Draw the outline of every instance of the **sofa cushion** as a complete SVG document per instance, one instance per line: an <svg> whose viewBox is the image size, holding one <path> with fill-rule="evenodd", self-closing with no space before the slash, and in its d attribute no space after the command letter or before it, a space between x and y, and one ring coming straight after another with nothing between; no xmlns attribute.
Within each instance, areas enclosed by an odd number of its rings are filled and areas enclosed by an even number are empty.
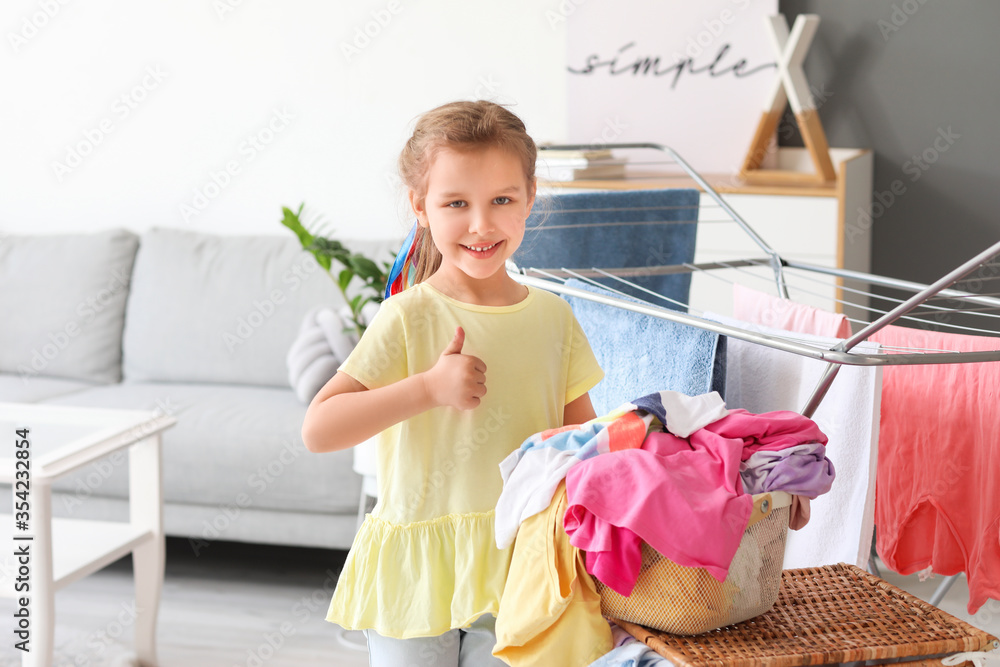
<svg viewBox="0 0 1000 667"><path fill-rule="evenodd" d="M0 402L7 402L30 403L77 392L86 389L98 386L98 384L58 378L50 378L42 376L26 376L4 373L0 373Z"/></svg>
<svg viewBox="0 0 1000 667"><path fill-rule="evenodd" d="M134 271L124 333L124 377L134 381L203 382L289 386L286 356L307 311L316 305L343 306L343 300L332 279L301 246L292 234L276 236L222 236L175 229L153 229L143 235ZM389 257L390 242L370 242L358 250L377 253L374 258Z"/></svg>
<svg viewBox="0 0 1000 667"><path fill-rule="evenodd" d="M0 326L0 372L13 373L25 378L36 376L56 377L103 383L118 382L121 376L122 334L126 298L138 241L136 234L122 228L87 234L7 235L0 244L0 312L5 317Z"/></svg>
<svg viewBox="0 0 1000 667"><path fill-rule="evenodd" d="M162 435L164 492L165 502L227 507L343 513L357 512L361 479L352 469L352 452L347 450L316 455L305 449L300 433L306 407L297 400L292 390L266 387L194 384L124 382L118 385L102 386L43 402L49 404L156 410L177 416L177 423ZM128 497L127 456L112 456L55 482L52 488L70 493L69 504L94 496Z"/></svg>

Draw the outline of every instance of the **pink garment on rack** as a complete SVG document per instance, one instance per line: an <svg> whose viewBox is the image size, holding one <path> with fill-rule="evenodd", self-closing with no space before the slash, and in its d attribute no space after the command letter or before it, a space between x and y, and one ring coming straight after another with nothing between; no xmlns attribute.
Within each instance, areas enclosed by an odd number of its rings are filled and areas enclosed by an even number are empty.
<svg viewBox="0 0 1000 667"><path fill-rule="evenodd" d="M966 572L970 593L968 612L973 615L989 598L1000 599L1000 384L1000 362L890 366L884 368L875 514L878 553L889 568L906 575L930 566L934 572L945 575ZM971 351L1000 349L1000 338L943 333L889 326L871 337L884 345L939 350Z"/></svg>
<svg viewBox="0 0 1000 667"><path fill-rule="evenodd" d="M719 581L724 581L752 510L752 497L744 493L739 474L740 463L757 451L772 450L813 442L826 443L827 438L811 420L788 410L753 415L745 410L732 410L728 415L692 433L687 439L664 433L650 433L640 448L610 452L585 460L569 470L566 476L568 506L563 525L573 545L587 552L587 571L626 597L632 592L641 567L641 540L679 565L704 568Z"/></svg>
<svg viewBox="0 0 1000 667"><path fill-rule="evenodd" d="M743 321L796 332L841 338L848 338L851 334L851 325L844 314L833 313L800 303L771 296L762 292L736 284L733 291L734 303L733 317Z"/></svg>

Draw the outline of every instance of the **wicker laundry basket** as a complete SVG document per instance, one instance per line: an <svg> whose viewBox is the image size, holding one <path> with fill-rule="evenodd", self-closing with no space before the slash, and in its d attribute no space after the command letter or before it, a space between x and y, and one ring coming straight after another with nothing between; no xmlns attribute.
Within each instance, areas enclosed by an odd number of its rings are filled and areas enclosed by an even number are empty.
<svg viewBox="0 0 1000 667"><path fill-rule="evenodd" d="M643 562L636 585L630 595L625 597L595 580L604 615L670 633L684 635L698 634L755 617L770 610L777 600L780 586L791 496L783 491L753 495L754 508L724 582L719 582L703 568L683 567L666 558L644 543L642 547Z"/></svg>

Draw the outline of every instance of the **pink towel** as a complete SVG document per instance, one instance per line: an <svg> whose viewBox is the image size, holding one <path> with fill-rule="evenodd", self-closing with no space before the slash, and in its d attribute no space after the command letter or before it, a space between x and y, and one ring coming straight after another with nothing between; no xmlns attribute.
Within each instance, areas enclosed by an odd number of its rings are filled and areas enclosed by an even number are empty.
<svg viewBox="0 0 1000 667"><path fill-rule="evenodd" d="M734 317L743 321L796 332L847 339L851 334L850 324L844 315L830 312L792 301L779 298L736 284L733 291L734 303Z"/></svg>
<svg viewBox="0 0 1000 667"><path fill-rule="evenodd" d="M968 612L973 615L989 598L1000 599L1000 403L1000 362L985 363L888 366L884 369L875 515L878 553L889 568L906 575L930 566L938 574L949 575L965 571L970 591ZM883 345L958 351L1000 350L1000 339L934 332L889 326L872 337Z"/></svg>

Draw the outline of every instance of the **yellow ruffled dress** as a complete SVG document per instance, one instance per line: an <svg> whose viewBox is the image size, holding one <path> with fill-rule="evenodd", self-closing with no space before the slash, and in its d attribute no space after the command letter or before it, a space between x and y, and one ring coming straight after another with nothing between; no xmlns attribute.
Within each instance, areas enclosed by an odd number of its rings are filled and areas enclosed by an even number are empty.
<svg viewBox="0 0 1000 667"><path fill-rule="evenodd" d="M463 352L485 361L487 393L477 409L461 411L441 406L404 421L380 434L378 448L379 501L356 535L326 618L348 629L372 629L384 636L398 638L433 636L467 626L483 614L497 614L510 563L512 549L497 549L494 536L494 508L503 486L498 464L531 434L562 425L564 407L594 386L604 376L567 302L551 294L531 287L525 300L511 306L482 306L458 302L423 282L387 300L352 354L339 369L373 390L431 368L461 325L466 333Z"/></svg>

